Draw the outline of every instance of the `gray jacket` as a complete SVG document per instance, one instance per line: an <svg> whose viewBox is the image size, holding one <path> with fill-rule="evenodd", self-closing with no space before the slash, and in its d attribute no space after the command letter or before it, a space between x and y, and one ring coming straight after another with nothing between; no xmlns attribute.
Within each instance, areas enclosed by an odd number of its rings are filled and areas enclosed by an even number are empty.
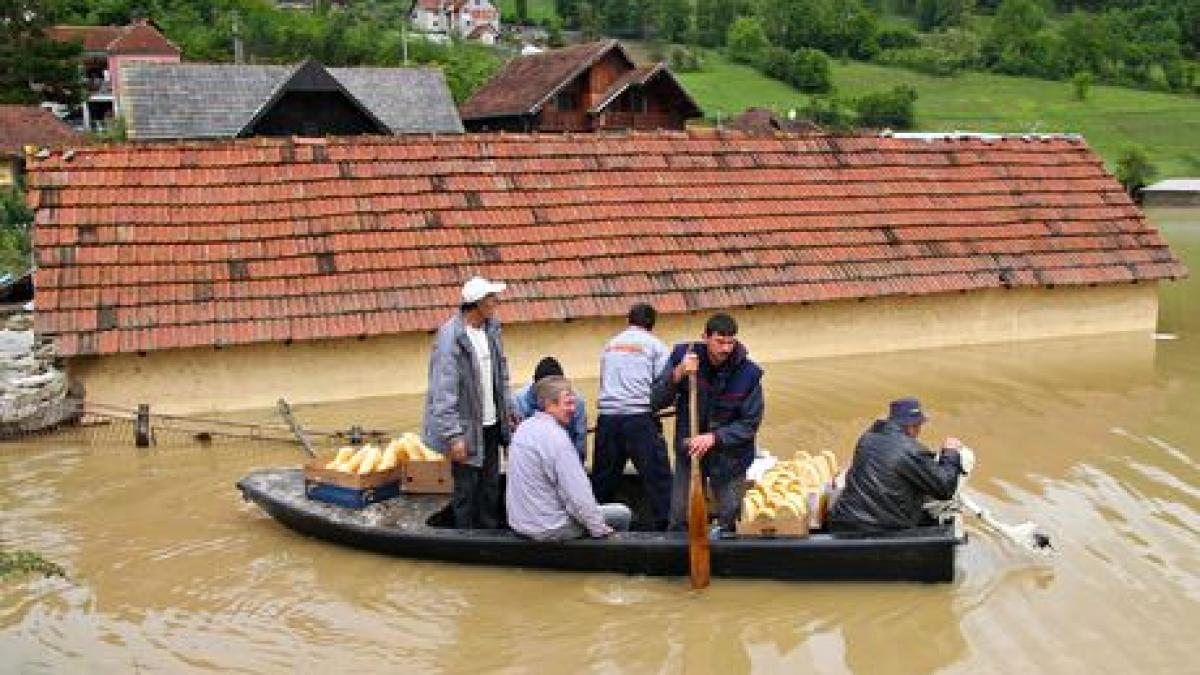
<svg viewBox="0 0 1200 675"><path fill-rule="evenodd" d="M483 410L477 361L460 312L443 324L437 333L429 364L428 385L423 426L423 441L433 450L445 454L456 439L463 438L466 442L469 464L477 467L483 464ZM511 435L509 407L506 394L509 390L509 377L507 361L502 346L499 323L488 319L483 327L488 336L492 359L493 390L502 445L507 446Z"/></svg>

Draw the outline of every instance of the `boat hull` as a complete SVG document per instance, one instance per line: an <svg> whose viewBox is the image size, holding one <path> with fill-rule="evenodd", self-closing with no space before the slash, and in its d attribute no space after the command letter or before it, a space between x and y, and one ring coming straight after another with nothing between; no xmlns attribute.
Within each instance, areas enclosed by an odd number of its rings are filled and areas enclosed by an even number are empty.
<svg viewBox="0 0 1200 675"><path fill-rule="evenodd" d="M688 573L687 533L631 532L604 539L581 539L559 542L535 542L506 530L466 530L430 527L425 521L445 504L446 496L400 496L384 516L380 510L357 511L311 501L304 496L303 478L300 469L269 469L250 474L237 483L245 499L254 502L276 521L299 533L346 546L401 557L462 563L587 572L607 572L659 576L682 576ZM713 576L815 581L911 581L935 583L953 581L956 547L965 541L953 525L916 528L884 535L814 534L802 539L775 539L716 537L711 541L711 563Z"/></svg>

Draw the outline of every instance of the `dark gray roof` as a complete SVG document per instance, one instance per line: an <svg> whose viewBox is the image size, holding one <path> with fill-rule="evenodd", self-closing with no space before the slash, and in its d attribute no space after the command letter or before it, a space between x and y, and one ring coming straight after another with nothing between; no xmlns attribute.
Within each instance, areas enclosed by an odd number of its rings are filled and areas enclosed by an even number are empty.
<svg viewBox="0 0 1200 675"><path fill-rule="evenodd" d="M234 137L246 126L299 67L292 66L171 63L133 61L120 64L119 99L129 138L137 140ZM328 72L354 97L395 133L461 133L463 128L448 88L439 70L427 68L327 68Z"/></svg>

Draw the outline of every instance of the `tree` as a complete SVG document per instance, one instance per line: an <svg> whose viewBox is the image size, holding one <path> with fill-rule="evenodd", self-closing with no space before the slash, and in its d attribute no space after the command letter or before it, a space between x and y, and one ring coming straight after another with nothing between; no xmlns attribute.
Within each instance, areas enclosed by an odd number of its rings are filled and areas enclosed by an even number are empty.
<svg viewBox="0 0 1200 675"><path fill-rule="evenodd" d="M823 51L807 48L802 48L795 51L789 59L788 76L787 81L801 91L816 93L827 93L833 89L831 70L828 56Z"/></svg>
<svg viewBox="0 0 1200 675"><path fill-rule="evenodd" d="M661 0L657 25L660 37L670 42L686 42L693 23L692 4L690 0Z"/></svg>
<svg viewBox="0 0 1200 675"><path fill-rule="evenodd" d="M788 81L791 67L791 53L779 46L769 45L760 52L755 64L758 70L769 77L783 81Z"/></svg>
<svg viewBox="0 0 1200 675"><path fill-rule="evenodd" d="M918 95L912 87L901 84L890 91L869 93L856 100L854 106L858 113L860 126L876 128L909 129L915 127L916 122L915 105Z"/></svg>
<svg viewBox="0 0 1200 675"><path fill-rule="evenodd" d="M519 23L523 24L527 24L529 19L529 13L528 0L515 0L515 12Z"/></svg>
<svg viewBox="0 0 1200 675"><path fill-rule="evenodd" d="M733 22L728 31L726 42L729 57L736 62L747 63L756 63L769 45L763 25L757 17L740 17Z"/></svg>
<svg viewBox="0 0 1200 675"><path fill-rule="evenodd" d="M1144 150L1139 147L1126 147L1118 158L1116 176L1129 194L1136 197L1139 191L1149 183L1157 173L1157 169L1153 166Z"/></svg>
<svg viewBox="0 0 1200 675"><path fill-rule="evenodd" d="M30 267L30 229L33 219L33 213L27 206L22 192L17 189L0 189L0 272L22 273Z"/></svg>
<svg viewBox="0 0 1200 675"><path fill-rule="evenodd" d="M50 19L44 10L43 3L36 0L9 0L0 6L0 102L15 103L33 103L44 101L75 103L82 100L84 88L78 62L81 46L76 43L61 43L52 41L45 36L43 29Z"/></svg>
<svg viewBox="0 0 1200 675"><path fill-rule="evenodd" d="M577 20L582 39L586 41L596 39L600 34L600 25L599 18L596 13L593 3L586 0L582 0L578 6L578 15Z"/></svg>
<svg viewBox="0 0 1200 675"><path fill-rule="evenodd" d="M564 46L565 42L562 31L562 21L556 17L551 19L547 26L547 43L550 48L560 48Z"/></svg>
<svg viewBox="0 0 1200 675"><path fill-rule="evenodd" d="M1045 12L1036 0L1003 0L998 8L984 43L984 52L990 65L1002 72L1019 75L1044 75L1039 65L1046 61L1046 43L1039 35L1046 23Z"/></svg>
<svg viewBox="0 0 1200 675"><path fill-rule="evenodd" d="M718 47L724 45L729 28L738 17L750 13L747 3L742 0L696 0L695 21L698 40L701 45L708 47Z"/></svg>
<svg viewBox="0 0 1200 675"><path fill-rule="evenodd" d="M939 28L965 25L974 8L974 2L970 0L918 0L916 4L917 21L919 29L923 31L929 31Z"/></svg>

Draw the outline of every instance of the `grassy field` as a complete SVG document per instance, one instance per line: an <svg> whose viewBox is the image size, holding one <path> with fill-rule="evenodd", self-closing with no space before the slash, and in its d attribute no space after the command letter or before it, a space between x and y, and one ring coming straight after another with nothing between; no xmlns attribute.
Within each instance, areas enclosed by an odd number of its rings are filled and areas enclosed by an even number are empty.
<svg viewBox="0 0 1200 675"><path fill-rule="evenodd" d="M528 6L529 18L535 22L539 22L544 19L554 18L557 14L554 0L528 0ZM500 0L497 6L505 16L516 16L516 4L514 0Z"/></svg>
<svg viewBox="0 0 1200 675"><path fill-rule="evenodd" d="M1079 132L1112 165L1124 147L1135 145L1145 148L1161 177L1200 176L1200 98L1095 85L1087 102L1074 100L1071 84L972 72L951 78L937 78L895 68L853 62L834 65L834 77L838 92L851 97L905 83L914 87L920 95L917 102L918 124L922 130L948 130L1015 132ZM751 68L729 62L711 51L704 72L676 74L712 121L726 119L753 105L785 110L805 104L807 96L781 82L764 77Z"/></svg>

